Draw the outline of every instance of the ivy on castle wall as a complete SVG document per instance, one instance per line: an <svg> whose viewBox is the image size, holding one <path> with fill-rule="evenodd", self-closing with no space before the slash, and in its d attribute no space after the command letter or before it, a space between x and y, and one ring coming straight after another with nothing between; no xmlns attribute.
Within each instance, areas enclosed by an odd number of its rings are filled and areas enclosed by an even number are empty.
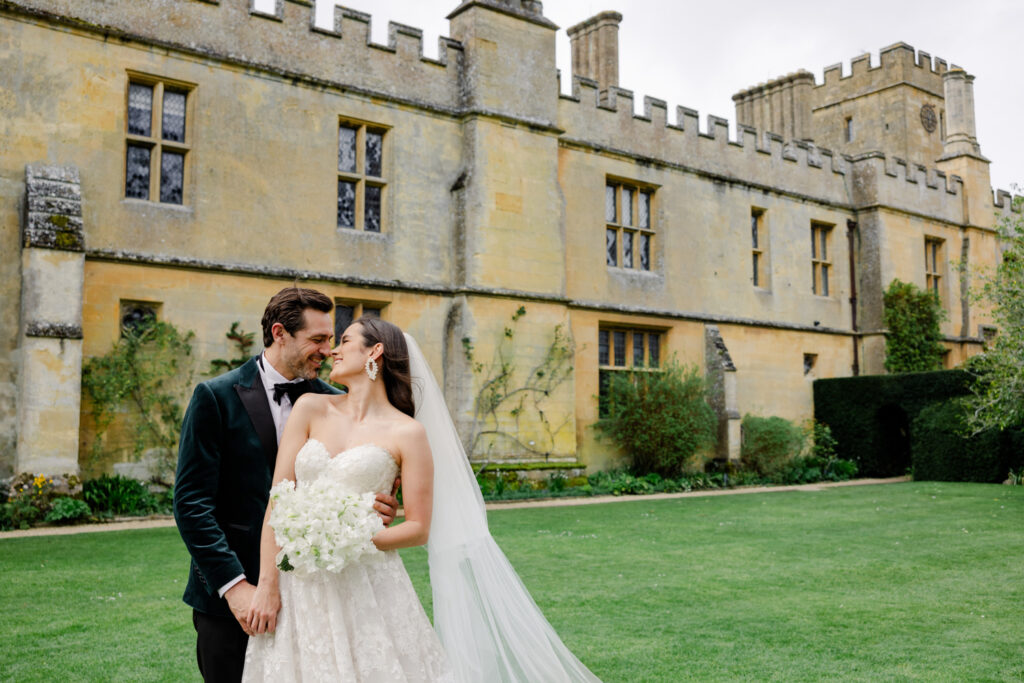
<svg viewBox="0 0 1024 683"><path fill-rule="evenodd" d="M944 347L940 344L941 334L939 325L946 315L935 295L919 288L913 284L894 279L883 295L884 323L887 329L885 367L889 373L925 372L941 369Z"/></svg>

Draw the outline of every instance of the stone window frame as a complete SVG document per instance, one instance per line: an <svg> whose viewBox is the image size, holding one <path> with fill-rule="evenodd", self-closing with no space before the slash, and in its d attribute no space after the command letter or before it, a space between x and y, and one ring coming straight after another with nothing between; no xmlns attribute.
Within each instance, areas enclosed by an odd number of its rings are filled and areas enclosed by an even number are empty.
<svg viewBox="0 0 1024 683"><path fill-rule="evenodd" d="M852 143L855 139L854 119L853 116L846 116L844 119L844 141L847 143Z"/></svg>
<svg viewBox="0 0 1024 683"><path fill-rule="evenodd" d="M660 372L665 356L665 340L668 330L661 328L646 327L615 323L601 323L598 328L598 390L599 414L603 417L606 413L607 390L612 373L633 371ZM622 362L619 363L618 345L616 335L622 335ZM641 340L642 348L640 352L641 359L638 364L636 343L638 336ZM656 344L652 347L651 341L656 339ZM653 348L654 357L653 363L651 357Z"/></svg>
<svg viewBox="0 0 1024 683"><path fill-rule="evenodd" d="M128 329L141 321L140 317L137 322L131 323L126 323L125 320L130 312L128 309L148 309L152 314L153 319L157 321L161 320L161 315L163 302L140 299L119 299L118 308L118 321L119 337L123 337Z"/></svg>
<svg viewBox="0 0 1024 683"><path fill-rule="evenodd" d="M340 344L342 333L351 323L364 315L374 315L378 318L382 318L388 302L343 298L335 298L334 321L334 345Z"/></svg>
<svg viewBox="0 0 1024 683"><path fill-rule="evenodd" d="M391 128L381 124L352 118L340 117L338 121L336 146L337 160L337 192L336 229L341 230L355 230L368 233L379 234L386 231L386 211L388 191L387 171L390 167L389 160L390 145L389 140ZM379 175L368 174L366 148L368 133L381 135L381 150ZM355 169L342 169L342 129L355 130ZM342 223L342 183L354 184L354 192L351 225ZM379 190L377 225L368 225L366 220L367 196L371 187Z"/></svg>
<svg viewBox="0 0 1024 683"><path fill-rule="evenodd" d="M811 230L812 295L831 298L833 294L833 289L830 285L830 275L833 271L833 266L831 258L831 236L835 225L817 221L811 221Z"/></svg>
<svg viewBox="0 0 1024 683"><path fill-rule="evenodd" d="M646 272L652 272L656 227L655 213L657 187L612 176L605 176L605 262L607 267ZM641 213L641 197L645 197L647 208L646 225L643 225L643 217ZM624 220L623 211L625 204L623 198L629 196L629 220ZM644 252L640 246L646 241L646 268L642 258Z"/></svg>
<svg viewBox="0 0 1024 683"><path fill-rule="evenodd" d="M198 85L190 82L128 70L124 101L125 123L125 149L122 158L124 162L122 177L124 181L123 191L125 199L150 202L172 206L184 206L189 204L189 189L191 181L191 163L194 149L195 125L195 92ZM130 147L146 147L150 152L149 188L146 197L128 195L128 156ZM140 85L152 88L150 132L149 136L130 132L130 98L132 85ZM184 140L166 140L163 135L164 113L164 98L167 91L184 94L185 98L184 115ZM181 187L181 202L166 201L162 195L163 185L162 171L164 151L183 155Z"/></svg>
<svg viewBox="0 0 1024 683"><path fill-rule="evenodd" d="M750 211L752 284L756 289L769 290L770 285L769 238L766 218L767 210L760 207L752 206Z"/></svg>
<svg viewBox="0 0 1024 683"><path fill-rule="evenodd" d="M944 264L945 240L934 236L925 236L924 240L925 258L925 290L934 294L940 304L944 303L944 298L942 294L942 287L945 275Z"/></svg>

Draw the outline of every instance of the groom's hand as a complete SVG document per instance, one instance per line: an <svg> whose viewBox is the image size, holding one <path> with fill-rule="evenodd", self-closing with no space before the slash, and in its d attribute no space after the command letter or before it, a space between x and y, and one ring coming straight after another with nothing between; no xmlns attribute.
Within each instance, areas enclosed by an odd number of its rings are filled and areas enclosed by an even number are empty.
<svg viewBox="0 0 1024 683"><path fill-rule="evenodd" d="M374 508L378 513L382 520L385 527L388 527L394 520L399 506L396 496L400 483L400 478L396 478L390 495L386 494L377 494Z"/></svg>
<svg viewBox="0 0 1024 683"><path fill-rule="evenodd" d="M244 579L231 587L224 595L232 614L236 619L245 633L251 636L253 633L248 624L249 610L257 588Z"/></svg>

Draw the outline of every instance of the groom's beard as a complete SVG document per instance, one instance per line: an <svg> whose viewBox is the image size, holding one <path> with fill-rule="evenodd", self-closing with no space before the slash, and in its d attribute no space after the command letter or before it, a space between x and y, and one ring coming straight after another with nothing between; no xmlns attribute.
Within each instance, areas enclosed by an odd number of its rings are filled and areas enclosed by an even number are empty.
<svg viewBox="0 0 1024 683"><path fill-rule="evenodd" d="M316 379L325 358L322 354L317 353L309 356L297 356L285 359L285 363L289 371L297 378L305 379L309 380Z"/></svg>

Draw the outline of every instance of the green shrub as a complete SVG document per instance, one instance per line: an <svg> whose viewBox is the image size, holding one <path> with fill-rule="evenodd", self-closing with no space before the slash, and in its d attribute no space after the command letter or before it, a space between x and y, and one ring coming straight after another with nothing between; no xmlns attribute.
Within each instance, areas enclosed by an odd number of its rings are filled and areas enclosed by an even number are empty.
<svg viewBox="0 0 1024 683"><path fill-rule="evenodd" d="M912 424L912 451L913 475L916 480L925 480L998 483L1005 479L1010 466L1007 444L1010 440L996 429L989 429L971 436L966 436L967 409L964 399L956 399L931 405L920 412Z"/></svg>
<svg viewBox="0 0 1024 683"><path fill-rule="evenodd" d="M76 521L89 516L91 513L89 506L84 501L68 497L61 497L53 500L51 508L45 517L45 521L59 523L68 523Z"/></svg>
<svg viewBox="0 0 1024 683"><path fill-rule="evenodd" d="M0 530L27 529L41 518L43 513L32 501L28 496L12 496L8 501L0 506Z"/></svg>
<svg viewBox="0 0 1024 683"><path fill-rule="evenodd" d="M654 473L667 477L678 476L699 450L714 444L718 419L706 399L707 387L696 367L684 367L672 361L658 371L637 370L612 374L609 381L605 415L596 424L597 429L619 446L628 458L629 470L635 475Z"/></svg>
<svg viewBox="0 0 1024 683"><path fill-rule="evenodd" d="M800 454L804 446L806 437L802 430L796 425L789 421L779 417L760 417L747 414L742 421L741 461L745 467L764 477L774 479L780 476L790 460Z"/></svg>
<svg viewBox="0 0 1024 683"><path fill-rule="evenodd" d="M51 508L51 504L56 498L77 495L81 489L81 482L75 474L66 474L49 476L23 472L6 481L0 488L0 496L4 501L0 508L0 529L6 530L19 528L26 529L43 518Z"/></svg>
<svg viewBox="0 0 1024 683"><path fill-rule="evenodd" d="M812 454L804 456L797 456L788 461L775 477L773 483L788 484L796 484L815 483L823 481L846 481L856 475L857 469L856 463L836 458L825 458Z"/></svg>
<svg viewBox="0 0 1024 683"><path fill-rule="evenodd" d="M557 472L551 474L547 477L546 484L547 489L551 491L561 491L565 489L569 478L563 473Z"/></svg>
<svg viewBox="0 0 1024 683"><path fill-rule="evenodd" d="M97 514L128 515L148 514L160 509L159 501L142 482L122 475L104 475L96 479L86 481L83 486L83 498Z"/></svg>

